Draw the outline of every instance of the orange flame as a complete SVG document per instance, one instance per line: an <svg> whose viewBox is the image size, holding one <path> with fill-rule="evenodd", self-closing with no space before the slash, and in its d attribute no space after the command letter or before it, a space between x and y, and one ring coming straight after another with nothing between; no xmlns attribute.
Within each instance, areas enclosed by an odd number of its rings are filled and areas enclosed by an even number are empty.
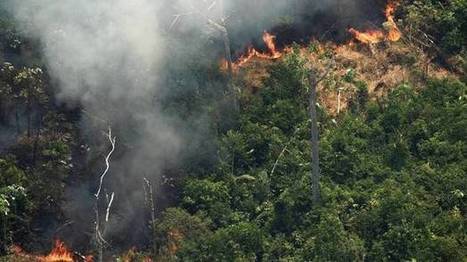
<svg viewBox="0 0 467 262"><path fill-rule="evenodd" d="M62 241L57 239L54 243L54 247L48 255L44 256L37 256L28 254L23 251L21 247L17 246L12 246L11 250L16 256L21 257L29 261L40 262L72 262L77 261L92 262L94 257L90 256L83 257L81 256L77 256L71 251L69 249ZM75 260L75 257L81 259L79 260Z"/></svg>
<svg viewBox="0 0 467 262"><path fill-rule="evenodd" d="M397 25L394 18L396 9L400 4L400 0L388 0L384 13L387 21L383 24L385 30L380 29L363 31L364 32L351 28L347 31L352 34L354 39L365 44L376 44L385 41L385 40L393 42L400 40L402 34ZM278 50L275 41L276 36L273 35L265 31L263 34L263 40L268 50L264 53L257 50L253 46L248 47L246 52L240 56L237 60L232 63L232 69L236 71L254 58L273 60L282 57L284 53L288 53L290 49ZM228 62L224 59L222 59L221 68L225 70L228 68ZM352 45L352 40L348 43L343 46ZM335 47L339 49L339 46Z"/></svg>
<svg viewBox="0 0 467 262"><path fill-rule="evenodd" d="M131 262L135 261L148 262L153 262L152 258L148 257L142 257L144 258L139 257L138 251L137 251L136 247L133 247L126 252L126 253L121 256L120 260L124 262Z"/></svg>
<svg viewBox="0 0 467 262"><path fill-rule="evenodd" d="M257 50L253 46L248 47L247 51L242 55L232 64L232 69L237 70L243 66L247 63L252 59L256 57L263 59L267 59L271 60L280 58L283 54L277 49L275 41L276 36L273 35L265 31L263 34L263 40L268 50L267 52L263 53ZM225 70L228 68L227 61L223 60L222 62L222 66Z"/></svg>
<svg viewBox="0 0 467 262"><path fill-rule="evenodd" d="M394 19L394 14L400 0L390 0L387 5L385 11L385 15L387 20L384 25L387 30L370 30L365 32L361 32L353 28L350 28L349 31L357 41L367 44L375 44L387 40L392 42L396 42L400 39L402 35Z"/></svg>
<svg viewBox="0 0 467 262"><path fill-rule="evenodd" d="M41 257L38 260L42 262L73 262L73 252L69 251L65 244L61 241L56 239L54 248L52 250L47 256Z"/></svg>
<svg viewBox="0 0 467 262"><path fill-rule="evenodd" d="M267 32L264 32L263 35L263 40L267 47L270 53L271 54L267 55L261 54L262 58L271 59L276 59L281 57L282 55L277 49L275 44L275 40L276 36L272 35Z"/></svg>
<svg viewBox="0 0 467 262"><path fill-rule="evenodd" d="M402 36L402 34L394 20L394 14L396 10L397 6L401 3L394 1L389 1L388 5L386 7L385 13L387 20L388 31L388 35L387 37L389 41L393 41L394 42L399 40Z"/></svg>
<svg viewBox="0 0 467 262"><path fill-rule="evenodd" d="M370 44L375 44L380 42L384 40L385 36L383 32L378 30L372 30L365 32L361 32L350 27L349 31L354 37L357 40L363 43Z"/></svg>

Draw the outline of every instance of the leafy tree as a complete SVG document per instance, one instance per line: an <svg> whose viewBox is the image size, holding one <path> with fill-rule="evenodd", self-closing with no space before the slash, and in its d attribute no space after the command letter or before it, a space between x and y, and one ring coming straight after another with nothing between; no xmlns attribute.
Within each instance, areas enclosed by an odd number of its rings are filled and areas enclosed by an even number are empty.
<svg viewBox="0 0 467 262"><path fill-rule="evenodd" d="M242 222L237 224L233 224L218 230L210 236L205 237L196 241L185 243L183 248L179 253L177 258L181 261L254 261L261 260L265 238L261 229L253 223Z"/></svg>
<svg viewBox="0 0 467 262"><path fill-rule="evenodd" d="M1 233L0 237L1 241L0 248L1 252L5 252L9 246L22 237L27 237L29 232L27 230L29 223L30 209L32 204L29 198L25 187L27 182L25 174L22 170L17 167L13 159L9 158L5 159L0 159L0 209Z"/></svg>
<svg viewBox="0 0 467 262"><path fill-rule="evenodd" d="M360 109L344 112L334 125L322 111L320 126L322 130L321 146L324 176L322 183L323 205L320 209L312 206L309 173L309 145L308 141L309 125L306 115L306 103L297 103L288 92L296 86L281 84L280 77L295 75L287 70L298 70L286 61L273 69L269 80L265 81L268 85L244 105L237 130L228 132L222 136L222 156L218 171L203 178L189 178L184 189L184 205L190 212L204 214L217 226L205 237L229 244L231 234L242 234L238 223L254 223L264 237L254 255L240 244L225 249L209 241L189 244L183 254L183 259L195 258L199 253L202 261L218 258L246 260L262 258L269 259L344 261L359 260L429 260L433 257L456 261L466 256L462 250L464 226L461 222L465 211L465 140L463 136L466 86L458 81L438 80L430 81L425 89L417 90L408 85L402 85L391 92L377 104L363 98ZM277 115L304 112L299 118L290 117L275 121ZM235 152L237 169L232 173L231 156L228 152ZM282 121L289 121L282 127L275 126ZM295 92L299 99L307 93ZM296 127L292 133L286 125ZM285 107L276 106L284 100ZM273 108L277 114L266 113Z"/></svg>

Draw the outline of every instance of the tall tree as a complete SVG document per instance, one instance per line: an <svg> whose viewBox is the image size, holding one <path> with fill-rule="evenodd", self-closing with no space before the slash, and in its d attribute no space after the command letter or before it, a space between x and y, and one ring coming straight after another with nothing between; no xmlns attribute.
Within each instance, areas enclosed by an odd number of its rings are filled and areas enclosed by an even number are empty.
<svg viewBox="0 0 467 262"><path fill-rule="evenodd" d="M96 247L98 251L98 255L97 260L101 262L103 261L103 254L105 246L109 244L105 238L106 227L109 221L110 211L115 195L113 191L110 195L106 194L105 196L106 204L105 213L105 217L102 217L99 210L99 202L101 202L101 197L104 184L104 180L110 168L110 163L111 157L115 150L116 141L116 137L112 136L112 131L110 127L109 128L107 135L106 135L111 145L111 149L105 158L105 162L106 166L102 174L100 175L98 188L96 193L94 194L95 198L95 235Z"/></svg>
<svg viewBox="0 0 467 262"><path fill-rule="evenodd" d="M331 70L333 64L332 60L325 72L321 76L317 76L317 72L312 68L309 73L308 77L310 88L309 108L311 121L311 135L312 157L312 170L311 174L312 186L312 194L313 204L316 205L320 204L321 199L320 188L319 181L320 183L320 171L319 148L319 132L318 127L317 104L317 89L318 85L328 74Z"/></svg>
<svg viewBox="0 0 467 262"><path fill-rule="evenodd" d="M226 59L229 73L231 74L233 69L232 64L233 62L231 52L231 46L230 37L227 29L226 22L227 18L225 12L224 1L220 0L218 4L217 1L205 1L197 6L191 5L190 9L187 13L179 14L175 14L170 28L176 25L179 21L181 17L189 15L197 15L201 17L206 20L208 24L221 33L224 45L225 59ZM214 16L210 15L211 10L218 10ZM218 18L214 18L218 15Z"/></svg>

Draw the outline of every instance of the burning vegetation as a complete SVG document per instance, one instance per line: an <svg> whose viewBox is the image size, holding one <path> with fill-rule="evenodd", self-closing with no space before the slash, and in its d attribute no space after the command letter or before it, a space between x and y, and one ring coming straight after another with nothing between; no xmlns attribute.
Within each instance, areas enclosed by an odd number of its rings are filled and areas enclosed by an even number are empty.
<svg viewBox="0 0 467 262"><path fill-rule="evenodd" d="M252 46L248 47L246 52L239 57L232 65L233 70L237 70L249 62L252 58L258 58L268 60L272 60L280 58L282 56L282 52L277 49L275 41L276 36L273 35L265 31L262 38L267 48L266 52L259 51ZM227 70L228 66L227 61L226 62L224 58L222 61L222 68Z"/></svg>
<svg viewBox="0 0 467 262"><path fill-rule="evenodd" d="M9 261L16 262L92 262L96 261L92 255L83 255L77 252L73 251L61 240L58 239L54 241L54 245L51 251L46 255L38 255L30 254L24 251L21 247L16 245L12 246L10 251L13 255L9 259ZM127 262L151 262L153 261L150 257L140 254L135 247L133 247L119 257L118 261Z"/></svg>
<svg viewBox="0 0 467 262"><path fill-rule="evenodd" d="M390 0L387 5L384 13L387 20L383 25L384 29L383 30L377 29L361 32L353 28L350 28L349 31L353 36L357 40L362 43L369 44L374 44L379 43L386 40L389 41L394 42L398 41L401 37L401 33L394 19L396 9L399 4L398 0Z"/></svg>
<svg viewBox="0 0 467 262"><path fill-rule="evenodd" d="M395 21L394 15L396 10L399 5L399 0L390 0L387 4L384 13L386 21L383 25L383 29L370 29L363 32L353 28L348 29L348 32L352 35L353 39L352 39L364 44L373 45L385 41L395 42L400 40L402 35ZM245 52L238 57L232 64L232 69L235 71L244 66L253 59L274 60L282 57L284 53L290 52L290 48L285 48L281 50L278 48L275 40L276 36L266 31L263 34L262 39L266 47L266 51L263 52L250 45ZM224 70L228 69L228 63L224 58L221 63L222 67Z"/></svg>
<svg viewBox="0 0 467 262"><path fill-rule="evenodd" d="M65 244L63 241L57 239L54 241L54 245L52 249L49 254L45 255L34 255L26 253L22 248L18 246L14 246L11 248L14 255L12 258L13 261L17 261L19 262L23 261L38 262L93 262L93 256L84 256L76 252L71 251Z"/></svg>

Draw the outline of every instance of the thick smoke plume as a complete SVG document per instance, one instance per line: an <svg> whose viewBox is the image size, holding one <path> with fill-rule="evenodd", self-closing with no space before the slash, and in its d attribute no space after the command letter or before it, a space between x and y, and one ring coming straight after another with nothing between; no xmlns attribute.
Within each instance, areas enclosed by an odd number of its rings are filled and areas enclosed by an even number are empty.
<svg viewBox="0 0 467 262"><path fill-rule="evenodd" d="M106 183L115 192L118 211L109 230L125 235L130 225L140 224L143 228L141 211L143 207L142 178L147 177L156 182L165 167L176 160L182 140L170 123L170 119L164 117L154 99L159 91L159 67L161 63L161 54L166 48L159 24L158 13L160 2L147 0L86 0L82 1L68 0L57 1L47 0L26 0L15 3L16 18L21 21L28 36L36 37L42 42L43 53L51 79L59 85L58 100L71 106L80 105L84 112L82 133L88 136L88 143L105 139L98 130L105 130L107 125L111 125L117 135L117 146L122 149L112 163L112 168ZM92 186L83 190L74 188L69 190L66 212L75 220L82 220L88 222L79 229L88 232L92 230L91 220L94 214L88 207L92 205ZM94 150L107 150L103 147ZM93 152L99 155L105 152Z"/></svg>

